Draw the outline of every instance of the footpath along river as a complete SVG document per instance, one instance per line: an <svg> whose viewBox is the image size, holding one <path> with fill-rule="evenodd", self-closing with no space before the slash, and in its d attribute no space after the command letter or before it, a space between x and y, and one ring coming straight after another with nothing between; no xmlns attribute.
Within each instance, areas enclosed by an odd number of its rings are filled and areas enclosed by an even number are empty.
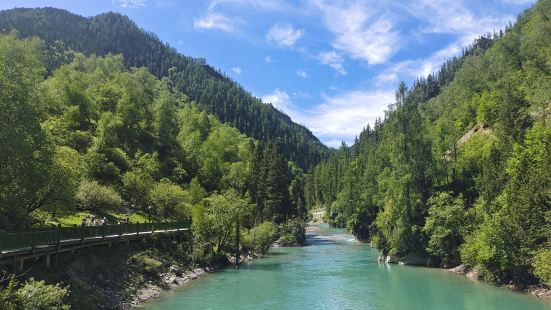
<svg viewBox="0 0 551 310"><path fill-rule="evenodd" d="M472 280L445 270L395 265L379 264L376 260L378 252L367 245L360 243L344 230L332 228L325 225L314 225L307 235L308 245L304 247L271 249L271 254L253 262L241 265L239 269L229 268L205 276L186 287L174 291L145 305L143 309L151 310L198 309L393 309L441 309L528 310L551 309L551 305L537 298Z"/></svg>

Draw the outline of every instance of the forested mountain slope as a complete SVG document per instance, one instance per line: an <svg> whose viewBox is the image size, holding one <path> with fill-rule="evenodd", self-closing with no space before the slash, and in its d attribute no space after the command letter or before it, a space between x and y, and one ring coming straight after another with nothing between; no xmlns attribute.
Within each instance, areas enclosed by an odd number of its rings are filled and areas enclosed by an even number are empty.
<svg viewBox="0 0 551 310"><path fill-rule="evenodd" d="M221 122L229 124L252 138L263 141L277 141L281 143L284 155L287 159L296 162L303 170L327 157L329 150L306 128L293 122L288 116L269 105L263 103L225 75L205 64L203 60L181 55L173 48L160 41L154 34L146 32L125 16L115 13L108 13L89 18L85 18L60 9L45 8L43 9L15 9L0 12L0 31L7 34L15 28L21 38L37 36L44 40L48 48L47 65L49 71L70 60L70 56L63 52L69 49L89 55L123 54L126 67L145 67L158 78L169 77L171 85L189 96L202 109L217 116Z"/></svg>
<svg viewBox="0 0 551 310"><path fill-rule="evenodd" d="M467 50L462 57L453 61L454 67L445 66L438 74L416 81L410 90L403 83L396 92L396 102L390 106L384 118L362 132L352 151L345 147L326 161L317 166L308 177L307 202L328 207L328 219L335 225L348 227L360 238L371 241L386 255L405 257L411 253L426 255L432 264L446 266L464 263L479 270L482 276L491 281L524 285L541 282L551 284L551 0L540 0L533 8L521 15L514 26L481 40Z"/></svg>

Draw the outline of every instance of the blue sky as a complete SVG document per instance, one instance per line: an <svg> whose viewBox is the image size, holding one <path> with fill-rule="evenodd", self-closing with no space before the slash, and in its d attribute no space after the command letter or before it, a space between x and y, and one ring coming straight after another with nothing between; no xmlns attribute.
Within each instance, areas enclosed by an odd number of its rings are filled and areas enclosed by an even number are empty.
<svg viewBox="0 0 551 310"><path fill-rule="evenodd" d="M456 55L477 36L501 29L521 12L532 5L532 0L413 0L407 1L363 0L280 0L105 0L83 1L65 0L46 1L2 0L0 8L55 6L87 17L109 11L116 11L129 16L141 27L158 35L160 39L175 47L183 54L206 58L208 63L225 72L254 95L272 104L289 115L293 120L306 126L327 145L338 146L342 140L350 144L366 125L383 114L387 105L393 101L395 88L402 79L410 86L415 77L435 72L444 61Z"/></svg>

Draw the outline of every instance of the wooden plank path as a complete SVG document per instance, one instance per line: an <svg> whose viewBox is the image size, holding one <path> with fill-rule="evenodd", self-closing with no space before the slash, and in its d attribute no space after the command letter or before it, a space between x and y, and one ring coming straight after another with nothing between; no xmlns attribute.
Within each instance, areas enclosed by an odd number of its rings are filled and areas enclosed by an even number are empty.
<svg viewBox="0 0 551 310"><path fill-rule="evenodd" d="M190 228L190 221L186 222L158 222L92 226L55 227L45 229L22 232L0 232L0 265L12 264L14 272L21 271L26 260L44 257L45 265L50 266L50 256L83 248L90 248L90 252L94 246L109 245L119 242L127 242L138 240L156 234L178 235L189 234Z"/></svg>

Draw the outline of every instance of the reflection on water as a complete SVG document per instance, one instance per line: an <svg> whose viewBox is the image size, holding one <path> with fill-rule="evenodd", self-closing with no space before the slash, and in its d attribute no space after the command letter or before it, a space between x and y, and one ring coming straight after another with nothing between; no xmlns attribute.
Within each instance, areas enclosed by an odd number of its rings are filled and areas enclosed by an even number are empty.
<svg viewBox="0 0 551 310"><path fill-rule="evenodd" d="M171 293L164 298L146 305L145 309L366 309L500 309L551 309L550 305L534 297L524 295L470 280L443 270L393 265L379 264L376 260L378 253L367 245L357 241L343 230L331 228L325 225L316 225L308 228L307 233L308 246L291 248L277 248L272 250L272 254L254 262L242 265L238 270L231 268L208 275L189 286Z"/></svg>

